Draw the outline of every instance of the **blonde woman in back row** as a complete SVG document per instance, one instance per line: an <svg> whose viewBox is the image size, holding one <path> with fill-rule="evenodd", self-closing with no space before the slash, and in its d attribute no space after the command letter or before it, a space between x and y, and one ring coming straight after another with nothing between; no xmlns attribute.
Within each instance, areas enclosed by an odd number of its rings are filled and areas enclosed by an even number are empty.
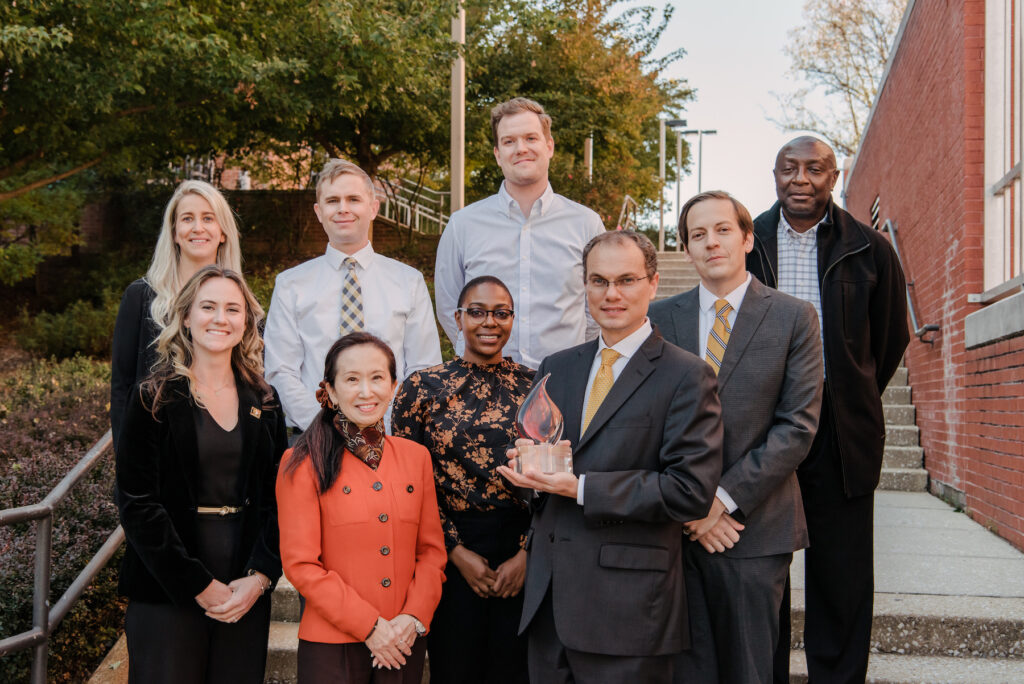
<svg viewBox="0 0 1024 684"><path fill-rule="evenodd" d="M185 283L202 268L213 263L241 274L241 255L238 230L234 216L224 196L213 186L203 181L187 180L178 186L165 208L163 222L150 266L145 276L133 282L125 291L117 316L112 344L110 415L115 451L118 447L122 420L131 387L148 375L156 358L154 342L170 318L172 303Z"/></svg>

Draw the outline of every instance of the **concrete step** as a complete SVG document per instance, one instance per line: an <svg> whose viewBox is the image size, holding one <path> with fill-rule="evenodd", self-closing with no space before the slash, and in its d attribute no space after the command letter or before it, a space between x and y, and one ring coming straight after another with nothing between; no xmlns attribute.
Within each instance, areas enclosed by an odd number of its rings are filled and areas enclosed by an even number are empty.
<svg viewBox="0 0 1024 684"><path fill-rule="evenodd" d="M298 622L300 618L300 606L298 593L283 574L272 596L272 608L271 617L272 621L291 622Z"/></svg>
<svg viewBox="0 0 1024 684"><path fill-rule="evenodd" d="M920 432L918 427L912 424L908 425L887 425L885 429L886 433L886 445L899 446L918 446L920 443Z"/></svg>
<svg viewBox="0 0 1024 684"><path fill-rule="evenodd" d="M918 446L895 446L887 445L884 450L883 463L883 468L896 469L919 469L923 467L923 449Z"/></svg>
<svg viewBox="0 0 1024 684"><path fill-rule="evenodd" d="M1011 658L1024 665L1024 597L989 597L944 595L875 593L871 645L872 652L915 656L943 656L963 658ZM804 610L804 591L795 588L792 592L792 639L795 648L803 648Z"/></svg>
<svg viewBox="0 0 1024 684"><path fill-rule="evenodd" d="M901 366L896 370L892 379L890 380L889 387L895 387L908 386L908 368Z"/></svg>
<svg viewBox="0 0 1024 684"><path fill-rule="evenodd" d="M877 489L891 491L914 492L927 492L928 474L924 468L890 468L882 467L880 482Z"/></svg>
<svg viewBox="0 0 1024 684"><path fill-rule="evenodd" d="M265 682L279 684L290 684L296 681L296 660L298 640L298 624L294 622L287 622L273 621L270 626Z"/></svg>
<svg viewBox="0 0 1024 684"><path fill-rule="evenodd" d="M916 409L914 405L910 404L905 405L891 404L883 404L884 421L888 425L914 425L916 420Z"/></svg>
<svg viewBox="0 0 1024 684"><path fill-rule="evenodd" d="M882 394L882 399L883 405L889 404L904 405L911 404L911 387L906 387L889 385Z"/></svg>
<svg viewBox="0 0 1024 684"><path fill-rule="evenodd" d="M868 672L865 682L875 684L920 684L940 682L951 684L987 684L1024 682L1024 661L1013 659L993 659L928 656L912 656L885 654L872 654L869 661ZM792 651L790 663L792 683L803 683L808 681L805 657L803 651Z"/></svg>

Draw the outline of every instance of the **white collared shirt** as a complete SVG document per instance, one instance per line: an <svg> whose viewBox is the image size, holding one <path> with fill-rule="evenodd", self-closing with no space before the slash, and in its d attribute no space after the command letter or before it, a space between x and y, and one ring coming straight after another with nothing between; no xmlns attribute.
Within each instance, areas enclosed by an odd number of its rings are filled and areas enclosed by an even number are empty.
<svg viewBox="0 0 1024 684"><path fill-rule="evenodd" d="M306 430L321 408L314 395L323 376L326 353L340 336L341 318L341 292L344 280L344 259L349 256L328 245L325 254L280 273L277 277L264 335L266 347L265 367L267 380L279 393L289 424ZM374 252L371 244L350 255L356 260L355 270L362 294L365 330L379 337L389 344L396 357L396 379L400 383L412 372L441 363L439 339L428 293L422 274L412 267ZM391 423L386 415L385 424L389 428Z"/></svg>
<svg viewBox="0 0 1024 684"><path fill-rule="evenodd" d="M715 302L721 298L711 293L702 283L698 286L699 300L699 355L702 359L706 357L707 341L716 317ZM751 279L751 274L748 272L743 283L723 297L730 305L733 310L726 316L731 330L733 326Z"/></svg>
<svg viewBox="0 0 1024 684"><path fill-rule="evenodd" d="M582 406L584 407L583 415L581 419L580 432L581 438L583 433L583 424L594 380L601 366L602 350L609 348L621 354L612 365L613 378L616 382L622 371L629 361L653 332L652 325L648 317L637 330L613 345L607 345L602 336L598 336L598 349L593 361L588 378ZM582 506L584 502L584 484L585 474L580 474L577 492L577 503Z"/></svg>
<svg viewBox="0 0 1024 684"><path fill-rule="evenodd" d="M597 337L598 328L587 312L582 263L583 248L594 237L605 231L598 215L590 209L554 193L550 185L532 207L527 218L502 183L499 192L452 214L438 244L435 268L435 291L438 319L460 355L464 352L464 341L453 320L458 298L465 283L478 276L491 275L501 279L511 292L516 313L511 334L503 352L514 360L535 369L547 355Z"/></svg>

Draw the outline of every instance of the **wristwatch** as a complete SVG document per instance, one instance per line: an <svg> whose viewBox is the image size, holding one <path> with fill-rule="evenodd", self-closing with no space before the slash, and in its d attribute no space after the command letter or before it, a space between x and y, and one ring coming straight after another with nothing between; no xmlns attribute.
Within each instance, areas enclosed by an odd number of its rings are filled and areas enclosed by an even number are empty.
<svg viewBox="0 0 1024 684"><path fill-rule="evenodd" d="M427 629L420 620L413 616L414 623L416 632L418 636L423 636L427 633Z"/></svg>

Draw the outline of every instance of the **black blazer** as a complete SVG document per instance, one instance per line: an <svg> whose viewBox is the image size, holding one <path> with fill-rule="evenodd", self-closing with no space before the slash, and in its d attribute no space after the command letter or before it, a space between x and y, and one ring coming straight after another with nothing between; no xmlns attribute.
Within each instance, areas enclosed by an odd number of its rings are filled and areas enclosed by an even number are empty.
<svg viewBox="0 0 1024 684"><path fill-rule="evenodd" d="M688 646L689 636L682 562L683 523L707 516L722 469L722 429L715 377L707 363L669 343L655 330L627 363L583 434L579 433L588 376L599 346L596 340L547 356L536 373L538 382L549 371L548 392L565 417L565 438L572 443L575 474L585 474L583 507L567 496L540 495L527 541L528 561L521 632L530 624L550 586L555 625L563 645L574 650L608 655L649 656L677 653Z"/></svg>
<svg viewBox="0 0 1024 684"><path fill-rule="evenodd" d="M215 578L196 556L197 536L196 486L198 474L198 453L193 411L194 404L183 378L166 389L176 398L158 411L156 417L144 407L138 386L131 392L124 419L121 447L116 454L116 500L127 540L119 584L120 592L132 599L148 602L196 606L194 598ZM281 576L275 485L278 465L287 444L284 417L275 392L273 406L263 407L255 391L239 382L239 422L243 430L242 474L239 480L239 500L243 502L241 533L235 551L231 575L241 578L251 569L262 572L274 582Z"/></svg>
<svg viewBox="0 0 1024 684"><path fill-rule="evenodd" d="M128 286L123 296L116 319L112 341L110 406L109 412L115 452L119 447L121 427L130 392L135 384L144 380L149 374L150 368L155 360L155 350L152 345L159 333L158 327L151 318L150 311L155 292L145 279L138 279Z"/></svg>

